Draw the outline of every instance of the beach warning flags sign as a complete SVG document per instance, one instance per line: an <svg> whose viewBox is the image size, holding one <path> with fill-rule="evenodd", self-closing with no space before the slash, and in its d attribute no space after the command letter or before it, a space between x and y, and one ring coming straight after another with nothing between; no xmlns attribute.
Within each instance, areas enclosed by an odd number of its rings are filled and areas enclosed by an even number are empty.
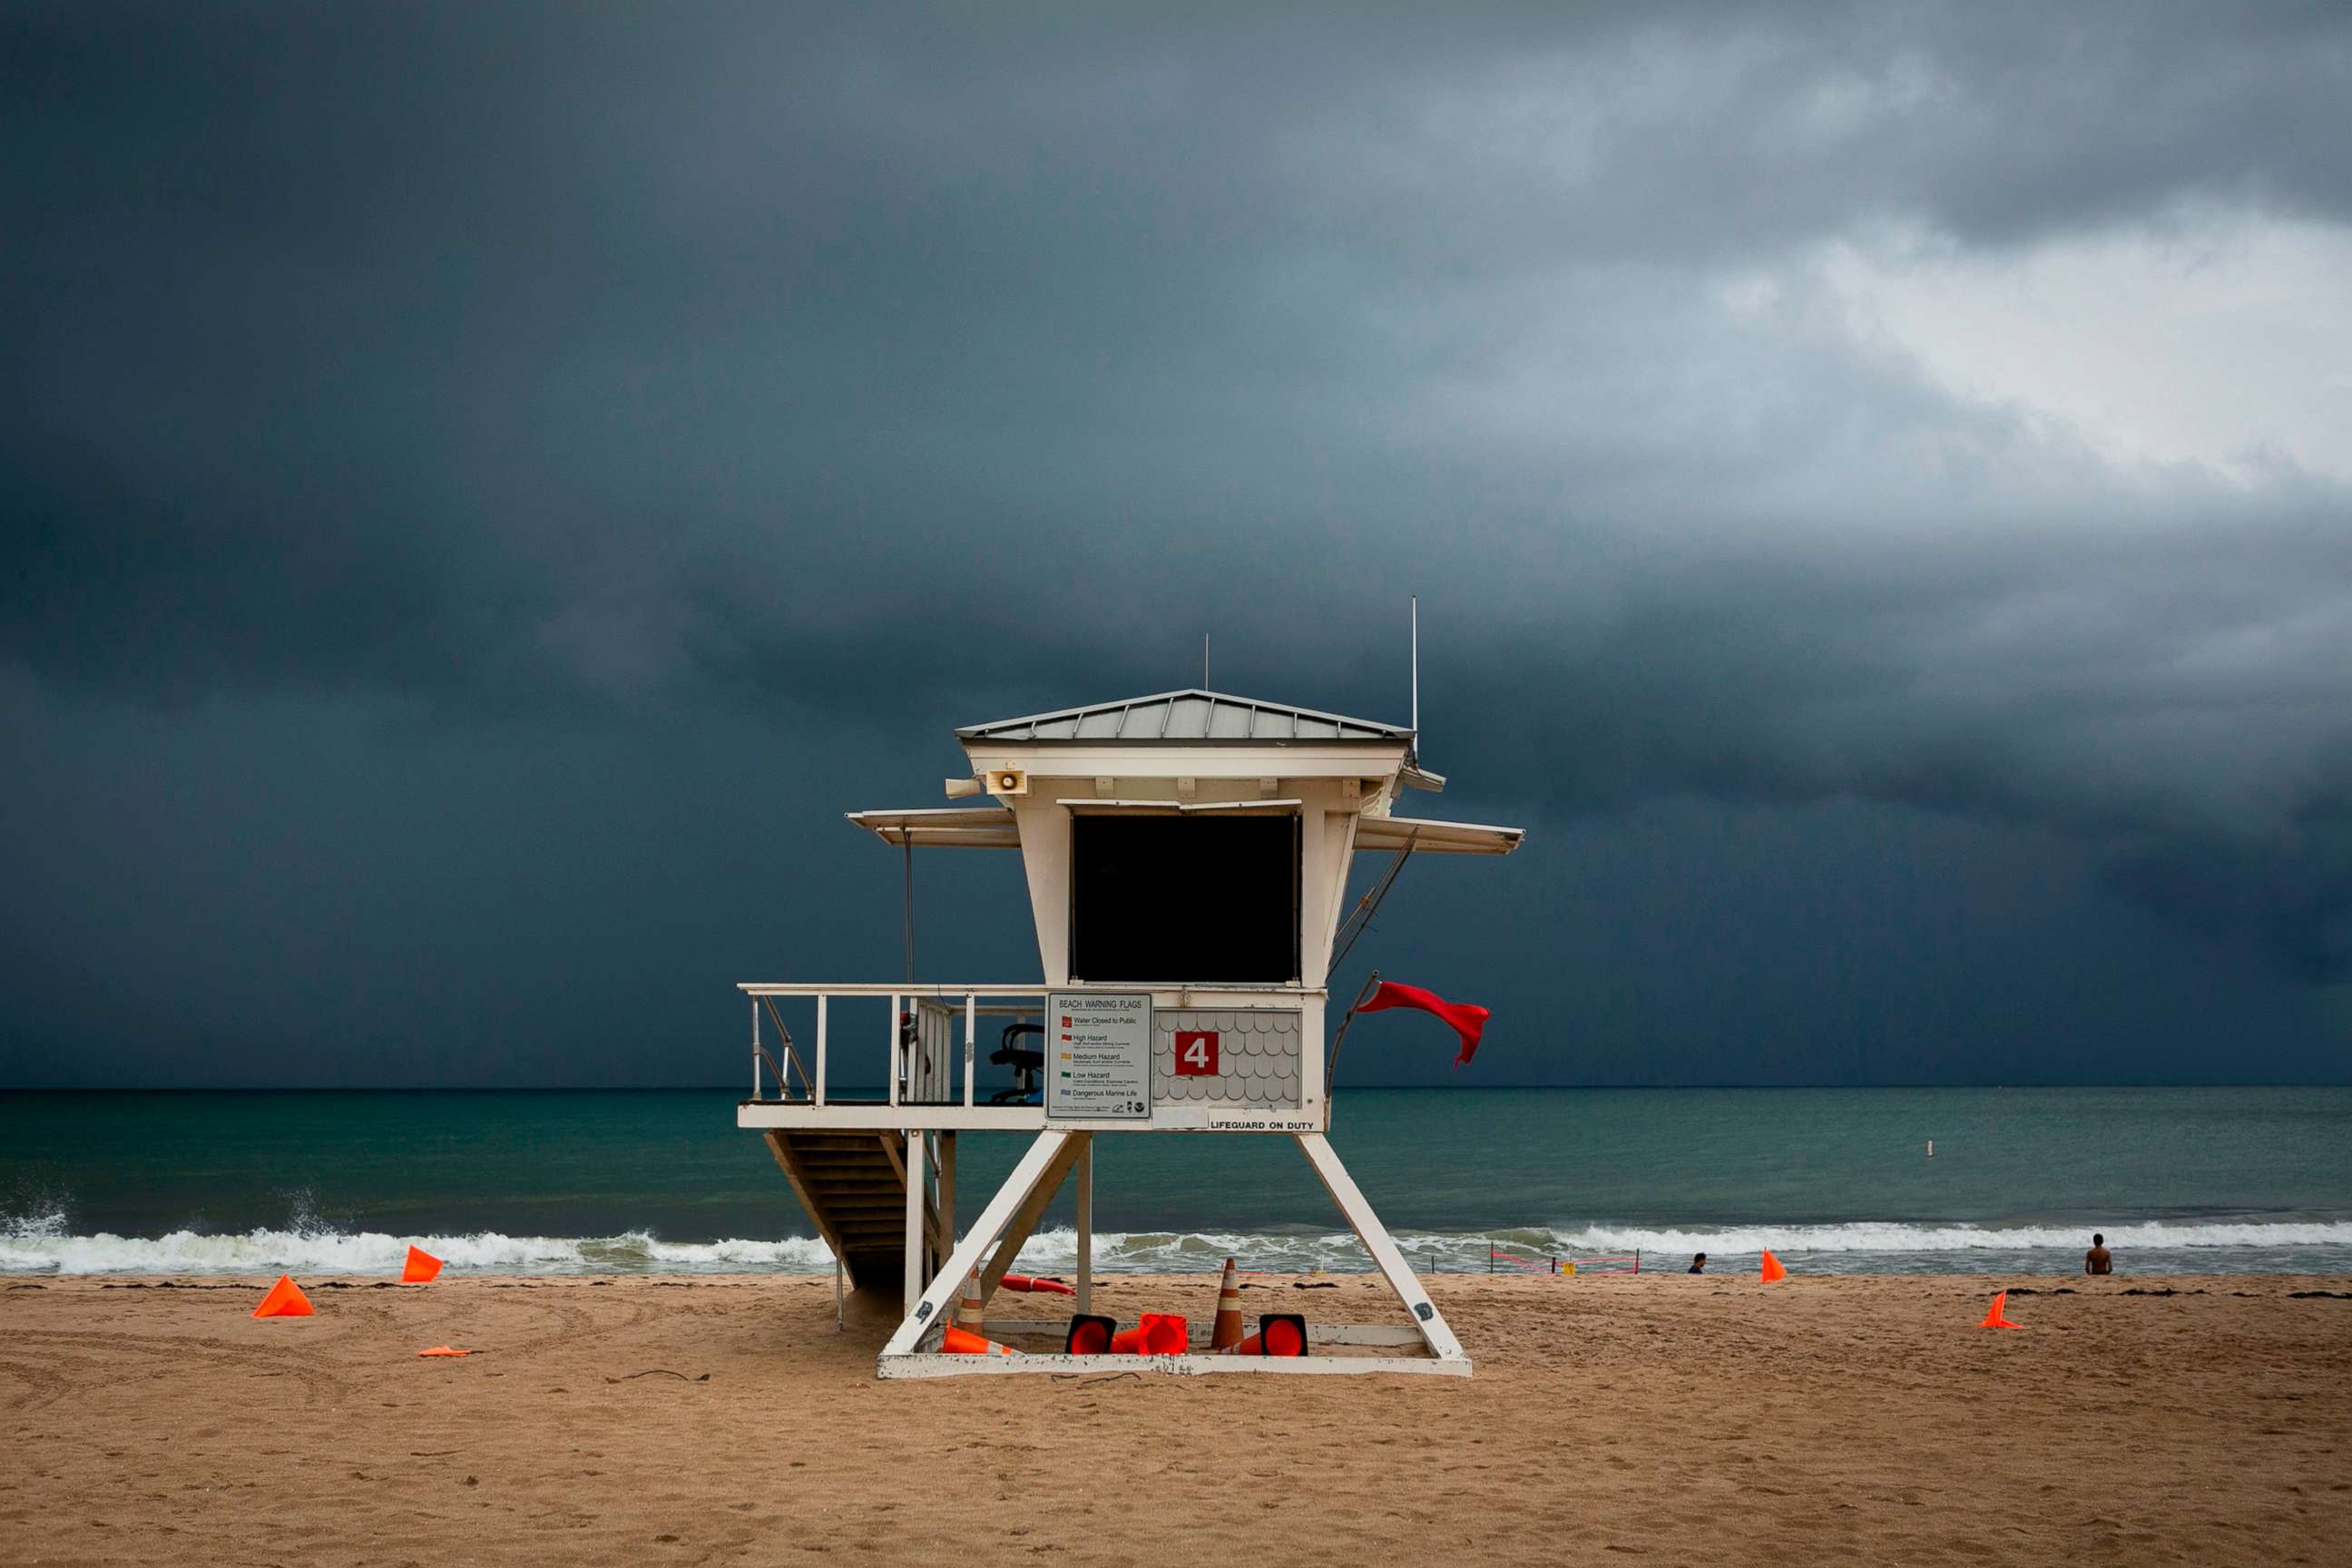
<svg viewBox="0 0 2352 1568"><path fill-rule="evenodd" d="M315 1315L315 1310L304 1292L286 1275L282 1274L250 1316L256 1319L288 1317L307 1317Z"/></svg>
<svg viewBox="0 0 2352 1568"><path fill-rule="evenodd" d="M2008 1291L2004 1289L1993 1296L1988 1315L1978 1326L1981 1328L2020 1329L2024 1326L2007 1320L2005 1314L2005 1303Z"/></svg>
<svg viewBox="0 0 2352 1568"><path fill-rule="evenodd" d="M400 1279L402 1283L419 1283L429 1282L436 1279L444 1267L444 1260L432 1256L412 1244L408 1248Z"/></svg>
<svg viewBox="0 0 2352 1568"><path fill-rule="evenodd" d="M1787 1277L1787 1269L1769 1249L1763 1249L1760 1258L1760 1276L1763 1282L1775 1282Z"/></svg>

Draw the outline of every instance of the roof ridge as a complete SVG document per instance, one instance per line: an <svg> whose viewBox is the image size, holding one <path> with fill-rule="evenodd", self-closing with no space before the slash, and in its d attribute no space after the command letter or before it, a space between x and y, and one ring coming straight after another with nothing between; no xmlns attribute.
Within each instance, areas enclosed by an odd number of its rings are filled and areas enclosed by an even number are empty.
<svg viewBox="0 0 2352 1568"><path fill-rule="evenodd" d="M1407 727L1200 687L1189 687L1139 696L1084 704L958 728L954 732L961 738L1016 738L1006 731L1030 731L1021 738L1036 739L1039 727L1067 724L1075 730L1089 719L1116 714L1118 721L1112 735L1086 738L1133 740L1295 739L1300 720L1328 725L1339 732L1323 739L1411 739L1412 731ZM1253 731L1261 716L1291 720L1292 736L1213 737L1207 733L1220 704L1249 713ZM1168 734L1178 704L1188 700L1206 702L1211 717L1199 734ZM1123 734L1130 714L1154 708L1161 709L1156 731L1149 736ZM1075 735L1043 738L1076 739Z"/></svg>

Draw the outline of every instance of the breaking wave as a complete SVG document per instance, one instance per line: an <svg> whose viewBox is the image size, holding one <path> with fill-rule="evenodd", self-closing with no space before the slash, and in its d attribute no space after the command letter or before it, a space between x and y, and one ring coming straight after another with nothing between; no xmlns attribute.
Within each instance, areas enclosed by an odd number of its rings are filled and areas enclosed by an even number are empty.
<svg viewBox="0 0 2352 1568"><path fill-rule="evenodd" d="M1640 1254L1643 1267L1680 1265L1697 1251L1727 1263L1753 1258L1764 1247L1826 1272L1966 1272L1994 1268L2071 1269L2097 1227L2119 1256L2173 1271L2336 1271L2352 1268L2352 1222L2249 1220L1996 1227L1864 1221L1817 1226L1652 1227L1605 1225L1510 1228L1475 1234L1398 1231L1394 1239L1413 1268L1433 1272L1482 1272L1507 1264L1492 1251L1530 1261ZM1108 1271L1182 1272L1215 1270L1228 1254L1262 1271L1364 1270L1371 1264L1353 1236L1185 1232L1097 1235L1097 1266ZM1038 1234L1022 1251L1024 1264L1065 1269L1076 1262L1076 1233L1061 1230Z"/></svg>
<svg viewBox="0 0 2352 1568"><path fill-rule="evenodd" d="M832 1255L821 1241L795 1237L773 1240L724 1239L703 1243L666 1241L642 1232L582 1238L509 1236L488 1231L464 1235L417 1236L306 1227L211 1235L184 1229L155 1237L69 1234L61 1212L0 1221L0 1273L93 1275L140 1274L258 1274L290 1272L336 1276L397 1275L412 1243L444 1259L453 1270L501 1274L670 1274L745 1272L805 1272L830 1269Z"/></svg>
<svg viewBox="0 0 2352 1568"><path fill-rule="evenodd" d="M801 1237L673 1241L634 1231L596 1237L513 1237L497 1232L415 1237L323 1226L299 1216L289 1226L216 1235L182 1229L154 1237L73 1234L61 1206L0 1217L0 1274L395 1276L413 1241L463 1273L578 1275L824 1272L833 1258L822 1241ZM1931 1225L1854 1221L1823 1226L1651 1227L1599 1224L1466 1233L1397 1232L1397 1243L1417 1270L1485 1273L1513 1257L1547 1268L1549 1259L1641 1253L1643 1268L1677 1268L1695 1251L1728 1268L1765 1247L1818 1272L1954 1272L2072 1269L2092 1226ZM2352 1221L2248 1219L2104 1224L2109 1245L2133 1271L2352 1271ZM1258 1273L1361 1272L1371 1266L1360 1243L1344 1232L1097 1232L1095 1261L1104 1273L1213 1272L1229 1255ZM1034 1235L1020 1255L1030 1271L1064 1272L1076 1266L1076 1233L1059 1228Z"/></svg>

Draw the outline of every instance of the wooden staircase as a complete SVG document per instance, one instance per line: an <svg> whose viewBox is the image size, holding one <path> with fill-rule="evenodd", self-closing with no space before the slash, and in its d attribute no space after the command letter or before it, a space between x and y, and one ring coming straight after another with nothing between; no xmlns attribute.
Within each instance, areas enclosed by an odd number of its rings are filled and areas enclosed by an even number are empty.
<svg viewBox="0 0 2352 1568"><path fill-rule="evenodd" d="M763 1138L821 1237L842 1261L851 1288L898 1289L904 1278L907 1196L905 1135L898 1131L828 1131L770 1130ZM942 1218L940 1187L927 1176L924 1195L925 1255L919 1275L927 1282L952 1248L952 1239ZM938 1173L942 1164L935 1152L925 1163L926 1172ZM951 1134L947 1169L952 1170Z"/></svg>

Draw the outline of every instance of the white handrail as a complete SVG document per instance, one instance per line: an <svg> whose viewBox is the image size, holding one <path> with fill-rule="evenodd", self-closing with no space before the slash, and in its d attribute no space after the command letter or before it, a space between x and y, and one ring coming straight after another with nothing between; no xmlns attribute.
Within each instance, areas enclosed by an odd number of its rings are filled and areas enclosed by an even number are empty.
<svg viewBox="0 0 2352 1568"><path fill-rule="evenodd" d="M954 1103L952 1013L949 1007L926 1008L923 1004L960 1004L963 1017L961 1105L976 1107L976 1033L979 1016L1018 1016L1037 1010L1051 992L1044 983L998 984L784 982L738 984L751 1004L751 1101L762 1101L761 1009L767 998L812 998L815 1005L814 1069L808 1086L810 1102L820 1109L829 1103L829 1001L835 997L886 999L889 1005L886 1062L887 1105ZM1324 988L1287 984L1219 984L1197 986L1139 986L1134 989L1167 989L1223 995L1322 996ZM790 1099L790 1086L779 1068L778 1100ZM912 1042L902 1029L901 1013L913 1016Z"/></svg>
<svg viewBox="0 0 2352 1568"><path fill-rule="evenodd" d="M1049 993L1043 984L1010 985L908 984L905 983L743 983L737 987L751 1004L751 1101L763 1101L761 1006L772 997L809 998L815 1003L814 1071L810 1075L809 1102L821 1109L828 1103L830 1057L830 1000L835 997L887 999L887 1103L893 1108L909 1104L929 1105L954 1093L952 1008L924 1004L960 1004L963 1020L961 1103L968 1109L976 1105L976 1021L982 1013L1023 1015L1035 1011ZM790 1084L779 1079L778 1100L790 1099ZM912 1016L911 1042L901 1015Z"/></svg>
<svg viewBox="0 0 2352 1568"><path fill-rule="evenodd" d="M751 996L792 996L919 997L961 997L967 994L985 996L1045 996L1048 988L1041 983L1033 982L1012 984L916 984L901 983L739 983L737 989ZM1218 990L1259 989L1300 989L1297 987L1236 987L1218 986Z"/></svg>
<svg viewBox="0 0 2352 1568"><path fill-rule="evenodd" d="M821 995L949 999L965 996L1043 997L1051 989L1080 991L1176 992L1229 994L1318 996L1328 994L1325 987L1286 984L1209 982L1108 981L1082 983L1050 988L1039 981L1006 984L881 983L738 983L737 989L748 995L813 997Z"/></svg>

